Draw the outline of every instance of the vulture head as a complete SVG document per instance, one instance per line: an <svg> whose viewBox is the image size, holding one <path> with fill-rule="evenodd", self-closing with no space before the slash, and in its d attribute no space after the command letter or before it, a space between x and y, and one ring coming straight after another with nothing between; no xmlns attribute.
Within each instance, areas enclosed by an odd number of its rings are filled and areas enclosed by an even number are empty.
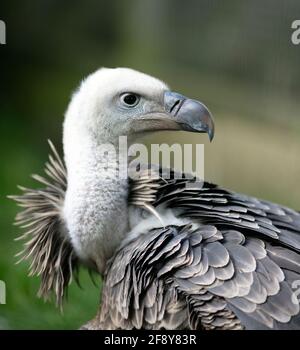
<svg viewBox="0 0 300 350"><path fill-rule="evenodd" d="M97 142L105 142L116 143L119 136L126 136L130 138L148 132L166 130L181 130L208 133L211 141L214 134L214 124L210 113L205 105L195 100L189 99L182 95L171 91L166 84L155 78L128 68L118 68L112 69L102 68L94 73L84 80L79 89L74 95L67 112L64 127L64 135L65 145L69 143L73 149L76 138L83 142L85 136L92 138Z"/></svg>

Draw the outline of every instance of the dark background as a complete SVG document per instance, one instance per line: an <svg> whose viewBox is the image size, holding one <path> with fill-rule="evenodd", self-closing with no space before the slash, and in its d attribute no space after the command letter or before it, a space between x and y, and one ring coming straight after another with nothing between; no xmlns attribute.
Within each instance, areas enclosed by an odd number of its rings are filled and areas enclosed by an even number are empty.
<svg viewBox="0 0 300 350"><path fill-rule="evenodd" d="M6 194L17 193L16 185L37 186L28 175L41 172L48 153L47 139L51 138L61 151L62 121L71 93L85 76L100 67L129 66L165 80L174 90L199 99L207 104L214 115L217 129L214 142L210 145L203 136L200 141L205 143L205 174L207 179L233 189L300 209L300 164L299 160L300 140L300 47L291 43L291 23L300 17L300 2L296 0L232 0L228 1L216 0L164 0L24 1L1 0L0 19L7 23L7 45L0 45L0 150L1 154L0 189L0 277L7 284L7 305L0 305L0 329L60 329L77 328L95 314L99 297L99 286L95 288L84 270L81 274L82 290L72 284L63 315L53 305L36 299L38 279L27 277L27 264L15 265L14 255L20 248L20 243L12 241L20 231L11 225L17 210L15 204L6 199ZM170 133L157 137L162 142L199 142L198 135Z"/></svg>

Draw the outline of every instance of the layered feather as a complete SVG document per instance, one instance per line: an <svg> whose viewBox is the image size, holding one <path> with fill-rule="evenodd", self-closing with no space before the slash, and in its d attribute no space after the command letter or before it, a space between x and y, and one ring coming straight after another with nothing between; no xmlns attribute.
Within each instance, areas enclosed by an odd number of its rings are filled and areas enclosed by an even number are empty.
<svg viewBox="0 0 300 350"><path fill-rule="evenodd" d="M108 267L103 294L103 303L99 321L101 328L122 329L142 328L151 329L225 329L294 328L299 320L299 304L293 302L292 282L300 278L300 256L294 252L291 260L288 248L279 248L260 239L247 236L237 230L219 230L214 226L200 226L196 228L191 225L184 226L171 226L150 230L119 249Z"/></svg>

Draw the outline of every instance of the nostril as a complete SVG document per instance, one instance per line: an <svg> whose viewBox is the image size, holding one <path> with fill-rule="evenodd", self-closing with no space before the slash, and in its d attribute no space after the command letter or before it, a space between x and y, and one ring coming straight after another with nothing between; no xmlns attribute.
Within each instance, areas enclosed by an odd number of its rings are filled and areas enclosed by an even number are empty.
<svg viewBox="0 0 300 350"><path fill-rule="evenodd" d="M173 105L170 110L170 114L176 115L179 110L184 102L184 100L182 100L178 99Z"/></svg>
<svg viewBox="0 0 300 350"><path fill-rule="evenodd" d="M170 111L171 114L173 111L180 102L180 100L177 100L171 108Z"/></svg>
<svg viewBox="0 0 300 350"><path fill-rule="evenodd" d="M170 91L166 91L164 94L164 104L166 112L167 112L173 115L174 116L176 116L184 101L185 99L186 101L186 97L180 94Z"/></svg>

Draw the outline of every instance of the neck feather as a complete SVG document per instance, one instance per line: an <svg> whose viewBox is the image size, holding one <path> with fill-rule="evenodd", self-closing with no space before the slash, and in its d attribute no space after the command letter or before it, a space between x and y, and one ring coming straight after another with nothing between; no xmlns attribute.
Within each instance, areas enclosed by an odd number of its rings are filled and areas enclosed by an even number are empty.
<svg viewBox="0 0 300 350"><path fill-rule="evenodd" d="M64 216L69 233L75 250L81 259L89 263L96 264L100 273L104 271L106 261L113 253L125 236L128 231L128 210L127 206L128 188L127 179L120 179L118 175L116 159L108 154L107 157L103 157L103 149L100 149L101 143L91 137L77 137L75 143L73 138L72 142L68 142L68 138L64 138L65 159L67 167L68 177L68 186L66 194L64 209Z"/></svg>

